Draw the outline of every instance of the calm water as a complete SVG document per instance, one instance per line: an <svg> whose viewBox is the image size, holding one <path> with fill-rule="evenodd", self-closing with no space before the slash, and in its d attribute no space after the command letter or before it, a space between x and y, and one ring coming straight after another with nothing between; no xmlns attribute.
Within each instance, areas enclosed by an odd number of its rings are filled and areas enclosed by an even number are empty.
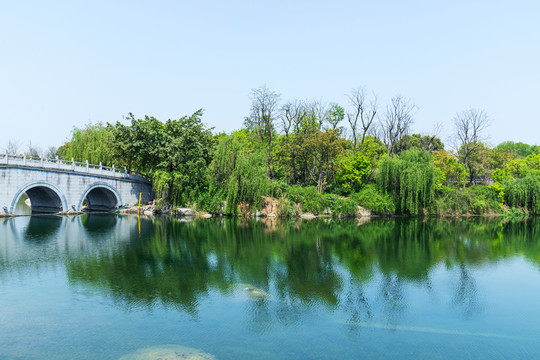
<svg viewBox="0 0 540 360"><path fill-rule="evenodd" d="M145 219L98 214L76 217L34 216L0 220L0 359L117 359L138 349L169 344L193 347L223 359L540 359L540 220L510 221L473 219L460 221L419 220L329 221L244 221L237 219L214 219L186 222L167 218Z"/></svg>

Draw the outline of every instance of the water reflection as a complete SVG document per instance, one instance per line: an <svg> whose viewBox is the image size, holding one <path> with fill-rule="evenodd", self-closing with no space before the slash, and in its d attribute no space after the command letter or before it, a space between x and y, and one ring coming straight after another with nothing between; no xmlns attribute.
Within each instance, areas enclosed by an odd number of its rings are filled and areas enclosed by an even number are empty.
<svg viewBox="0 0 540 360"><path fill-rule="evenodd" d="M363 223L353 221L309 222L274 221L251 221L232 219L216 219L186 222L166 218L140 219L140 226L136 217L120 217L102 214L89 214L81 217L67 218L46 216L3 220L2 231L5 236L0 253L3 271L9 271L11 267L32 266L37 262L61 263L65 266L70 284L95 289L125 309L158 307L171 308L196 316L200 303L214 291L225 297L232 297L231 286L239 283L248 284L272 296L271 300L254 301L252 307L253 315L259 325L264 318L274 319L283 324L293 324L308 316L309 308L322 307L329 311L344 311L352 322L368 321L377 314L390 322L399 322L405 316L413 301L406 290L413 285L429 299L437 296L432 283L433 272L442 265L455 274L451 303L464 317L473 317L482 306L472 269L502 259L522 256L535 265L540 264L540 247L537 239L540 232L540 221L536 219L514 222L473 219L468 221L416 220L379 220ZM41 247L42 255L36 258L28 254L29 247ZM22 236L24 242L15 240Z"/></svg>
<svg viewBox="0 0 540 360"><path fill-rule="evenodd" d="M39 244L45 243L54 239L62 224L64 218L57 216L51 216L43 215L41 216L34 216L30 217L27 225L24 231L23 236L26 242L30 243Z"/></svg>

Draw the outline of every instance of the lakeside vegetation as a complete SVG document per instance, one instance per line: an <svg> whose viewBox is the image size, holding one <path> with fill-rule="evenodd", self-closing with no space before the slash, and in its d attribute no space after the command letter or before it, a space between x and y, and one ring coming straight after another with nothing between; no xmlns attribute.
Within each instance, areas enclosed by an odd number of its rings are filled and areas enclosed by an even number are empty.
<svg viewBox="0 0 540 360"><path fill-rule="evenodd" d="M456 151L447 149L436 132L427 136L410 132L416 106L409 100L397 95L382 111L377 104L377 99L362 88L351 91L347 106L317 101L281 100L279 95L264 86L251 91L252 106L242 128L229 134L215 134L202 122L203 110L176 120L161 121L149 115L139 120L132 113L127 117L128 123L89 124L83 128L74 128L70 139L54 152L61 158L138 169L153 181L158 207L169 203L177 207L193 206L199 211L247 216L262 208L267 197L275 199L277 216L290 217L305 213L343 215L355 215L359 205L377 214L457 216L461 215L540 214L540 146L507 141L492 148L485 141L489 118L483 110L470 109L457 113L452 121Z"/></svg>

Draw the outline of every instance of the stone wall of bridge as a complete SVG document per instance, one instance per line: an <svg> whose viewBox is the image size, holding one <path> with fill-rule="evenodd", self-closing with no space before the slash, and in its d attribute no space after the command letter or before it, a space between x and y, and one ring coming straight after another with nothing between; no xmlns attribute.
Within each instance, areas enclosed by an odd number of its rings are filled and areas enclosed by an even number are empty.
<svg viewBox="0 0 540 360"><path fill-rule="evenodd" d="M134 205L138 203L140 193L142 197L142 204L153 200L153 196L151 183L138 176L132 176L116 172L78 171L69 169L20 165L14 164L0 164L0 212L6 214L13 214L18 200L25 192L30 199L33 212L43 212L48 213L65 212L71 210L80 211L86 199L88 209L108 211L126 205Z"/></svg>

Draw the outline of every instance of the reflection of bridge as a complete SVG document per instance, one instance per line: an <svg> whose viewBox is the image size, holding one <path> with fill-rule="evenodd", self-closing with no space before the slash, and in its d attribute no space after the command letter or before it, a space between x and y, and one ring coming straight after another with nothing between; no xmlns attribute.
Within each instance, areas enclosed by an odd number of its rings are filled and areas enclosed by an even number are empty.
<svg viewBox="0 0 540 360"><path fill-rule="evenodd" d="M120 171L114 167L108 167L86 163L79 163L74 161L35 159L19 156L0 155L0 211L13 215L17 202L25 192L31 201L32 212L51 213L65 212L71 209L77 211L81 210L86 201L87 210L110 211L124 205L137 204L141 193L143 203L153 199L151 183L146 179L136 174L130 173L124 169Z"/></svg>

